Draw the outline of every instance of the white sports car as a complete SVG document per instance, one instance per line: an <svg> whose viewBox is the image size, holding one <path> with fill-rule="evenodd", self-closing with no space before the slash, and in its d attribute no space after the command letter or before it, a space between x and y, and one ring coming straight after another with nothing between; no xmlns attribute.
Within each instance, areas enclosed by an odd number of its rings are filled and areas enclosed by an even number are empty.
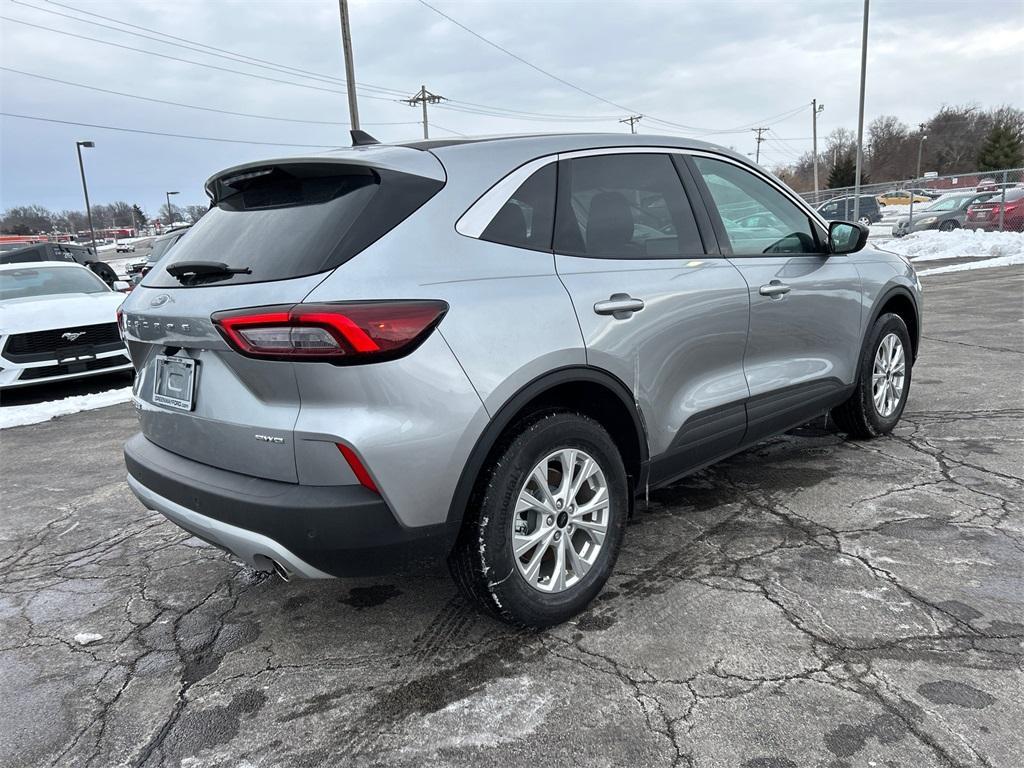
<svg viewBox="0 0 1024 768"><path fill-rule="evenodd" d="M118 328L117 310L125 295L112 290L88 268L73 262L0 263L0 389L76 378L132 369Z"/></svg>

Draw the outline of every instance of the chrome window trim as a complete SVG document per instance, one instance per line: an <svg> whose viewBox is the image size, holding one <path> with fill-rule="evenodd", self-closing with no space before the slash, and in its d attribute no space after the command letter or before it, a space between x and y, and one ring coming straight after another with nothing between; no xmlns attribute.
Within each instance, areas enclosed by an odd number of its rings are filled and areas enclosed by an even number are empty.
<svg viewBox="0 0 1024 768"><path fill-rule="evenodd" d="M528 162L512 171L493 185L468 208L457 221L455 227L457 232L468 237L479 238L498 212L509 200L516 191L533 173L549 164L557 161L559 155L549 155Z"/></svg>
<svg viewBox="0 0 1024 768"><path fill-rule="evenodd" d="M549 164L563 160L595 156L619 154L671 154L687 156L700 156L729 163L757 177L780 192L800 209L827 234L828 226L823 217L802 198L758 168L716 152L675 147L643 146L628 146L581 149L536 158L516 168L489 188L464 212L455 225L456 231L467 237L479 238L496 214L523 182L535 172Z"/></svg>

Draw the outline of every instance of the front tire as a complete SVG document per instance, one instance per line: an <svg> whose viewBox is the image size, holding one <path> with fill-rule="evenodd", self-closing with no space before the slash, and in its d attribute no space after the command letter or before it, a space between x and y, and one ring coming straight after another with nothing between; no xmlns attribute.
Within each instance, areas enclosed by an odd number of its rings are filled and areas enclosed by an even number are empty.
<svg viewBox="0 0 1024 768"><path fill-rule="evenodd" d="M498 452L498 458L486 469L467 515L471 515L449 560L450 571L464 595L485 611L510 624L540 628L562 623L584 609L601 590L613 569L622 542L628 511L628 482L622 459L608 432L594 420L577 412L558 412L539 415L523 423Z"/></svg>
<svg viewBox="0 0 1024 768"><path fill-rule="evenodd" d="M890 433L899 420L905 407L910 388L912 367L912 346L906 324L899 315L888 313L877 318L870 332L859 361L857 382L850 398L832 411L833 418L840 429L855 439L868 439Z"/></svg>
<svg viewBox="0 0 1024 768"><path fill-rule="evenodd" d="M954 220L946 221L941 223L939 227L939 231L948 232L953 231L959 228L959 224Z"/></svg>

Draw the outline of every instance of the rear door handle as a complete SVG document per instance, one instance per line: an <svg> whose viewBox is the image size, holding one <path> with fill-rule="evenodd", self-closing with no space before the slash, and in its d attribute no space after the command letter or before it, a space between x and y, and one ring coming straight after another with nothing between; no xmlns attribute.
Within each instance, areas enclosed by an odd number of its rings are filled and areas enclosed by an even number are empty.
<svg viewBox="0 0 1024 768"><path fill-rule="evenodd" d="M635 312L643 310L645 306L644 300L634 298L625 293L615 293L608 300L596 302L593 307L595 313L601 315L611 315L617 319L627 319Z"/></svg>
<svg viewBox="0 0 1024 768"><path fill-rule="evenodd" d="M778 280L772 280L769 284L761 286L759 290L760 295L769 297L773 299L778 299L791 291L791 287Z"/></svg>

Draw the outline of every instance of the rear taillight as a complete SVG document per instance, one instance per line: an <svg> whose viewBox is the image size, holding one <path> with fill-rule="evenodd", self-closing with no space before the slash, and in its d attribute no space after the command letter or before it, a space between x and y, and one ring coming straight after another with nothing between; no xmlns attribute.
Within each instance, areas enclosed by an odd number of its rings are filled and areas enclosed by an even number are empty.
<svg viewBox="0 0 1024 768"><path fill-rule="evenodd" d="M125 323L124 314L120 306L116 311L117 326L122 340L123 340L125 332Z"/></svg>
<svg viewBox="0 0 1024 768"><path fill-rule="evenodd" d="M446 302L430 300L401 300L397 301L374 301L332 304L304 304L235 310L215 313L211 318L227 342L242 355L265 359L319 361L341 364L360 364L394 359L410 353L424 340L443 317L448 308Z"/></svg>

